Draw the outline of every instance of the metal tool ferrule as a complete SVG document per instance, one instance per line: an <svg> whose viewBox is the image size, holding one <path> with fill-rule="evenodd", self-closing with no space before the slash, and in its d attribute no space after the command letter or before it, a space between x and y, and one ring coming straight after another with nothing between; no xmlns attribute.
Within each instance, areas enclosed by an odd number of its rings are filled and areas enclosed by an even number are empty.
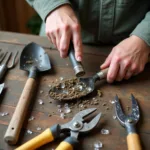
<svg viewBox="0 0 150 150"><path fill-rule="evenodd" d="M128 122L128 118L125 122L125 127L128 134L135 133L137 133L135 126L135 123L133 122Z"/></svg>
<svg viewBox="0 0 150 150"><path fill-rule="evenodd" d="M84 69L83 68L82 63L77 61L75 57L75 53L73 45L73 44L71 41L69 48L69 55L68 53L71 62L76 76L79 77L84 75L85 73Z"/></svg>
<svg viewBox="0 0 150 150"><path fill-rule="evenodd" d="M55 139L59 137L61 132L61 128L59 124L55 124L57 125L52 125L54 126L50 127L50 129L54 138Z"/></svg>
<svg viewBox="0 0 150 150"><path fill-rule="evenodd" d="M34 65L30 70L28 78L29 77L30 78L34 78L35 79L37 75L37 69Z"/></svg>
<svg viewBox="0 0 150 150"><path fill-rule="evenodd" d="M100 79L104 79L105 77L104 73L102 72L98 72L97 74Z"/></svg>
<svg viewBox="0 0 150 150"><path fill-rule="evenodd" d="M83 69L82 65L81 65L77 64L79 65L74 66L74 71L77 77L83 76L85 73L84 69Z"/></svg>

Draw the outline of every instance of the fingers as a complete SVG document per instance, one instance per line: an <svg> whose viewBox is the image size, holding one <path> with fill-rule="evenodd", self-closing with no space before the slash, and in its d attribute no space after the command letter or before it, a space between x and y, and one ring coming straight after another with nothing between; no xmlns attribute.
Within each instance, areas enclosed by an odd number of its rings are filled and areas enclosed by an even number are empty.
<svg viewBox="0 0 150 150"><path fill-rule="evenodd" d="M67 30L64 30L60 39L60 45L59 49L60 53L60 56L63 58L67 57L69 45L70 44L71 34L69 30L67 33Z"/></svg>
<svg viewBox="0 0 150 150"><path fill-rule="evenodd" d="M107 82L110 83L114 82L115 78L116 79L118 72L120 68L120 65L116 59L112 59L108 72L107 77Z"/></svg>
<svg viewBox="0 0 150 150"><path fill-rule="evenodd" d="M117 81L119 81L123 80L128 70L128 72L130 72L129 69L131 68L129 68L131 64L131 62L130 61L125 59L124 61L123 59L121 63L120 61L120 68L117 75L116 80ZM131 75L132 75L132 74L131 73Z"/></svg>
<svg viewBox="0 0 150 150"><path fill-rule="evenodd" d="M106 67L110 67L109 68L107 76L107 81L110 83L114 82L116 79L116 81L120 81L124 79L128 80L131 76L134 76L138 74L143 71L145 66L144 65L143 63L139 64L138 62L132 62L131 60L127 59L122 60L119 56L115 55L115 57L113 54L112 56L107 58L106 61Z"/></svg>
<svg viewBox="0 0 150 150"><path fill-rule="evenodd" d="M80 29L80 25L79 24L75 24L72 29L73 30L72 37L74 47L75 53L75 57L77 61L82 61L82 51L83 53L82 43Z"/></svg>
<svg viewBox="0 0 150 150"><path fill-rule="evenodd" d="M62 25L64 26L60 29L57 29L50 31L47 32L47 35L51 42L56 46L60 53L60 56L64 58L67 57L68 51L69 46L71 38L72 36L72 39L74 47L75 53L75 57L77 61L82 61L82 43L80 29L80 25L75 23L73 27L69 27L68 25Z"/></svg>
<svg viewBox="0 0 150 150"><path fill-rule="evenodd" d="M128 80L131 76L135 76L143 71L145 66L144 64L140 64L140 65L133 63L129 69L127 71L124 77L124 79Z"/></svg>

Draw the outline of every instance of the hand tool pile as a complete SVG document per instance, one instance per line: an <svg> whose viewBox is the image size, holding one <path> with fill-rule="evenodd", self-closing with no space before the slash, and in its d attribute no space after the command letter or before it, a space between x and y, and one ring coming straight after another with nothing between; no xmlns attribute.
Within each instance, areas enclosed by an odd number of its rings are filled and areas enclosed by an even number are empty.
<svg viewBox="0 0 150 150"><path fill-rule="evenodd" d="M0 48L0 83L2 81L4 77L6 72L8 69L12 69L15 65L15 60L18 53L18 51L16 51L11 61L11 64L9 65L6 64L9 63L10 63L10 59L11 59L12 52L3 52ZM1 95L3 88L4 90L4 83L1 83L0 86L0 93Z"/></svg>
<svg viewBox="0 0 150 150"><path fill-rule="evenodd" d="M24 70L29 72L28 80L27 81L24 88L17 105L14 113L12 117L6 132L4 137L5 141L6 141L11 144L16 144L16 143L18 140L21 129L30 103L31 99L35 89L36 83L36 78L38 73L41 72L46 71L51 69L51 67L48 55L45 52L43 48L38 45L34 43L30 43L24 48L21 54L20 61L20 69Z"/></svg>
<svg viewBox="0 0 150 150"><path fill-rule="evenodd" d="M24 70L29 72L29 76L20 98L10 122L7 130L4 137L5 141L9 144L16 144L19 138L19 135L23 125L24 120L26 116L31 99L35 89L36 83L36 78L39 72L47 71L51 69L50 61L48 56L44 49L35 43L31 43L25 46L21 54L20 61L20 69ZM69 150L78 149L79 141L78 142L79 135L89 132L97 126L101 116L101 112L96 115L90 122L86 120L89 115L96 111L96 108L89 108L79 112L75 114L71 121L63 124L56 124L46 130L36 137L25 143L16 149L19 150L31 150L36 149L60 137L60 134L69 135L55 150ZM54 86L50 89L49 95L53 98L57 100L70 100L82 97L87 95L94 91L95 87L95 82L98 80L105 79L107 75L108 69L105 69L95 74L94 76L86 78L76 78L72 80L69 80L69 85L65 88L68 82L64 81ZM135 98L132 94L132 112L129 116L124 115L119 100L118 96L115 97L115 110L117 118L123 127L125 127L128 133L127 138L127 142L129 150L141 150L141 147L139 137L135 129L135 126L138 121L140 117L139 107ZM73 68L77 77L82 76L85 72L81 63L76 61L74 54L74 50L71 42L70 46L69 57L73 66ZM4 68L12 68L12 64L11 66ZM80 88L82 85L82 91ZM7 63L6 59L5 66ZM70 92L72 94L67 94Z"/></svg>

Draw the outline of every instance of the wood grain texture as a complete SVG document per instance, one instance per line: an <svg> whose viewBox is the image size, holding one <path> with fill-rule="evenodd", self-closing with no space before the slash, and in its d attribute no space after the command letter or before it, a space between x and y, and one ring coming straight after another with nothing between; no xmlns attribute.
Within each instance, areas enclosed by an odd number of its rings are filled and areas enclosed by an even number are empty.
<svg viewBox="0 0 150 150"><path fill-rule="evenodd" d="M43 132L44 130L57 123L65 123L71 119L80 109L78 100L68 102L69 104L74 106L71 113L67 115L66 119L61 119L60 114L57 110L57 105L59 104L64 105L65 102L61 102L51 99L48 95L49 87L53 82L57 80L61 77L69 78L74 76L74 72L69 59L60 59L59 54L57 50L52 48L52 49L49 48L51 45L45 37L32 36L28 35L4 32L0 32L0 47L1 49L14 52L14 51L18 50L19 54L27 43L33 41L40 45L44 47L50 58L52 65L52 70L43 74L38 76L37 88L34 92L34 95L26 116L18 143L14 146L10 146L4 142L3 138L13 114L27 79L27 73L24 71L19 69L19 60L17 57L17 64L15 68L7 72L4 80L6 87L2 94L0 96L0 112L7 112L10 114L4 117L0 116L0 149L7 150L15 149L22 144ZM129 114L128 107L130 111L131 109L130 93L134 94L138 102L140 109L141 116L139 121L137 125L137 129L139 134L143 150L150 150L150 117L149 113L150 107L150 89L149 91L150 83L149 73L150 71L150 64L147 64L145 70L139 75L134 77L127 81L117 82L113 84L109 84L104 81L98 82L96 84L96 89L99 89L102 91L102 97L97 97L97 92L96 90L90 95L89 95L82 100L87 99L91 101L94 98L100 99L98 105L91 104L87 105L88 108L93 107L97 107L97 112L102 112L102 117L99 123L95 129L91 132L85 135L80 135L79 139L80 143L80 150L90 150L94 149L93 145L95 141L100 140L103 144L103 150L127 150L126 134L126 130L120 125L118 121L113 119L114 111L114 105L110 104L110 100L113 100L116 94L119 96L121 102L125 112ZM83 65L86 71L86 76L90 76L94 74L99 71L99 66L105 59L112 47L95 47L84 45L84 56ZM52 148L56 148L58 145L64 138L61 138L54 142L45 145L38 149L47 150ZM109 135L102 135L100 132L102 128L111 130ZM38 102L39 98L43 100L44 104L40 105ZM32 115L36 118L31 121L27 121ZM34 134L27 134L27 130L31 130ZM37 131L37 127L41 127L43 129L41 131ZM107 106L102 106L105 102ZM107 111L107 107L109 108Z"/></svg>
<svg viewBox="0 0 150 150"><path fill-rule="evenodd" d="M15 112L14 112L10 122L7 130L4 137L5 141L10 144L15 145L18 141L19 135L20 137L20 132L22 128L23 123L26 116L26 114L28 110L29 105L31 101L31 99L34 93L36 83L35 79L31 78L29 78L26 83L24 88L22 92L19 100L16 107Z"/></svg>

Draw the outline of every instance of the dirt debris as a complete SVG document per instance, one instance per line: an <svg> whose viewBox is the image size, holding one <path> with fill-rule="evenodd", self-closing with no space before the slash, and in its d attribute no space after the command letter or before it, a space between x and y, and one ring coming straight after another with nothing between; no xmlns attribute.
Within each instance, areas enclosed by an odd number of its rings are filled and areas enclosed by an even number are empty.
<svg viewBox="0 0 150 150"><path fill-rule="evenodd" d="M55 84L51 86L49 92L49 96L55 100L70 100L79 98L85 96L89 93L88 88L83 82L80 82L78 78L70 78L72 79L62 80L61 82L53 83Z"/></svg>

